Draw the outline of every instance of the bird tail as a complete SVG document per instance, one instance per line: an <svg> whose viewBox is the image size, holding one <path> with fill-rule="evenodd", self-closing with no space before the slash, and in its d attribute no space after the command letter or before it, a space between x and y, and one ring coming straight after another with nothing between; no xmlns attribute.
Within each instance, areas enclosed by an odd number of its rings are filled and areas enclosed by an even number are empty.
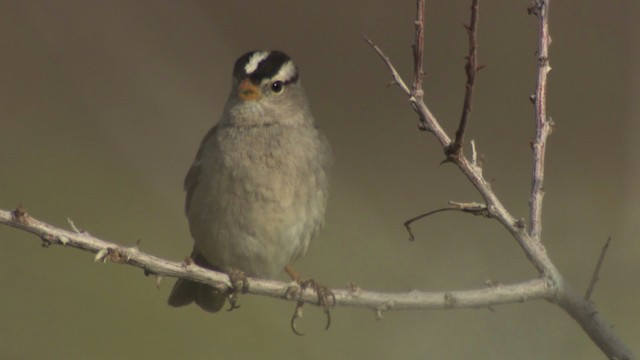
<svg viewBox="0 0 640 360"><path fill-rule="evenodd" d="M204 310L208 312L218 312L224 305L227 297L227 293L208 285L183 279L178 279L175 284L168 299L168 305L175 307L185 306L194 302ZM211 265L194 249L191 257L196 264L203 267L218 271L220 270Z"/></svg>

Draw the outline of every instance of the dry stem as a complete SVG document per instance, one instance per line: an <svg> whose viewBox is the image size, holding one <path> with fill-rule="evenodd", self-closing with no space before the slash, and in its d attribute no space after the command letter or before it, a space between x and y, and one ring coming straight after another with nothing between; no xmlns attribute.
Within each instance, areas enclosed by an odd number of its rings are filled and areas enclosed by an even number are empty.
<svg viewBox="0 0 640 360"><path fill-rule="evenodd" d="M449 156L448 160L456 164L477 190L485 201L488 217L496 219L510 232L522 248L526 256L542 277L550 282L556 290L553 300L576 320L593 341L611 359L630 359L635 358L631 352L614 333L595 309L592 303L581 298L564 279L549 257L541 240L541 221L546 140L551 131L552 122L547 119L546 106L547 76L550 70L548 55L548 49L550 42L548 12L549 0L535 0L529 9L529 13L537 16L539 22L538 71L535 95L532 99L535 105L536 135L533 144L533 162L532 189L530 203L530 230L526 231L524 220L517 220L507 211L482 175L482 170L475 162L471 163L461 152L456 156ZM448 155L447 149L452 145L450 138L442 129L441 125L423 101L412 95L405 86L403 90L409 97L410 104L418 115L422 127L432 132ZM405 84L390 60L379 47L367 39L368 43L382 59L391 71L395 82L399 84ZM425 7L419 4L418 10ZM413 73L418 73L416 68Z"/></svg>
<svg viewBox="0 0 640 360"><path fill-rule="evenodd" d="M464 26L468 33L469 43L469 52L466 58L467 60L465 67L465 71L467 79L465 87L465 93L462 112L458 128L455 134L455 139L453 143L445 149L448 156L457 156L462 149L464 142L464 138L472 110L473 95L476 73L483 67L479 67L477 63L477 37L479 17L479 0L472 0L471 11L470 24Z"/></svg>
<svg viewBox="0 0 640 360"><path fill-rule="evenodd" d="M226 291L231 286L228 275L203 268L192 263L168 261L142 252L136 247L126 247L100 239L85 232L69 231L40 221L32 217L21 206L13 212L0 209L0 223L35 234L41 239L44 247L56 245L80 249L96 254L94 258L96 262L108 262L131 265L144 269L145 274L161 277L177 277L208 284ZM351 282L346 289L335 289L331 290L335 296L335 305L373 309L377 313L388 310L471 308L486 308L496 305L521 302L537 299L550 299L555 291L550 283L541 278L520 283L493 287L485 287L474 290L443 292L410 291L403 293L389 293L366 291ZM301 301L315 305L319 302L316 293L310 289L293 297L289 296L291 283L255 278L248 278L248 289L247 293L272 297L290 301Z"/></svg>

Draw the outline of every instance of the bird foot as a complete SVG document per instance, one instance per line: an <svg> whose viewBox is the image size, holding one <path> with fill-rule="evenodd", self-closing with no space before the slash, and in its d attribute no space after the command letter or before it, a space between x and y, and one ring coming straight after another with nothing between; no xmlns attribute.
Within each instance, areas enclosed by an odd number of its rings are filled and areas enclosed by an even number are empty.
<svg viewBox="0 0 640 360"><path fill-rule="evenodd" d="M336 301L335 295L333 293L328 287L323 285L312 279L299 280L299 275L289 268L286 268L288 274L293 278L296 284L291 286L286 290L285 295L288 298L293 299L297 298L297 303L291 321L291 328L295 335L303 336L305 335L296 328L297 320L303 316L303 310L304 302L302 299L302 295L307 288L311 288L318 295L317 305L323 308L326 318L326 323L325 330L328 330L331 324L330 308L335 305Z"/></svg>
<svg viewBox="0 0 640 360"><path fill-rule="evenodd" d="M236 269L232 269L227 273L231 284L231 288L227 296L230 306L226 311L232 311L241 307L237 303L238 298L240 293L245 294L249 291L249 285L247 277L243 271Z"/></svg>

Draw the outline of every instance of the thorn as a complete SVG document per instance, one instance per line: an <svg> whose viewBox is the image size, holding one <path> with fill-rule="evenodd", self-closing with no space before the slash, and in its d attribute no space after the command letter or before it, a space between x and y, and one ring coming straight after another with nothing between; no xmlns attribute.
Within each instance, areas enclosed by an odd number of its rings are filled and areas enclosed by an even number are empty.
<svg viewBox="0 0 640 360"><path fill-rule="evenodd" d="M599 276L600 270L608 249L611 242L611 236L609 236L605 244L602 249L595 268L584 298L586 301L590 301L592 293L598 280L599 280Z"/></svg>
<svg viewBox="0 0 640 360"><path fill-rule="evenodd" d="M108 250L107 248L103 248L97 252L94 258L94 262L101 262L106 263L106 259L109 251Z"/></svg>
<svg viewBox="0 0 640 360"><path fill-rule="evenodd" d="M551 117L549 117L548 121L547 119L547 124L551 127L555 126L555 123Z"/></svg>
<svg viewBox="0 0 640 360"><path fill-rule="evenodd" d="M440 166L447 163L451 163L453 162L452 158L448 157L446 158L439 163L439 167Z"/></svg>
<svg viewBox="0 0 640 360"><path fill-rule="evenodd" d="M540 9L541 11L543 5L542 4L539 0L535 0L530 3L529 7L527 7L527 11L528 15L533 15L537 17L540 15Z"/></svg>
<svg viewBox="0 0 640 360"><path fill-rule="evenodd" d="M69 217L67 217L67 221L73 231L78 234L82 234L84 232L80 230L79 230L74 223Z"/></svg>
<svg viewBox="0 0 640 360"><path fill-rule="evenodd" d="M156 275L156 279L155 283L158 290L159 290L161 281L162 281L163 277L160 275Z"/></svg>
<svg viewBox="0 0 640 360"><path fill-rule="evenodd" d="M59 235L58 237L57 235L57 240L64 246L71 240L65 236Z"/></svg>

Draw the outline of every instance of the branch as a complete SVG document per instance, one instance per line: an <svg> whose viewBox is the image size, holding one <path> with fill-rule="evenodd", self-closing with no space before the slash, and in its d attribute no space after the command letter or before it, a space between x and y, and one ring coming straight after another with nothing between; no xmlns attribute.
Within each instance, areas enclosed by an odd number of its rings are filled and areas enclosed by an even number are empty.
<svg viewBox="0 0 640 360"><path fill-rule="evenodd" d="M610 359L631 359L635 356L614 333L590 302L580 297L566 281L550 259L540 237L544 170L544 153L547 137L550 133L552 122L546 117L546 97L547 75L550 70L548 62L548 48L550 41L548 22L548 12L549 0L535 0L528 13L539 16L539 28L538 73L536 87L536 94L533 98L536 111L536 137L532 145L534 149L532 194L530 201L530 231L526 230L524 220L515 218L508 212L483 176L481 168L475 161L471 162L461 153L446 160L455 163L480 194L486 204L487 217L497 219L516 240L523 250L526 256L542 277L548 280L556 290L552 301L555 302L577 321L592 340ZM430 130L442 146L445 153L452 144L451 140L422 99L416 98L405 86L403 90L409 97L409 103L418 115L422 128ZM396 82L404 84L390 60L379 47L367 38L367 43L375 50L389 68Z"/></svg>
<svg viewBox="0 0 640 360"><path fill-rule="evenodd" d="M420 129L432 132L444 147L452 141L441 127L439 123L423 101L417 98L413 95L389 58L373 41L366 37L364 37L364 41L376 52L383 61L391 73L392 77L392 83L399 85L401 89L409 98L410 104L419 116L420 125Z"/></svg>
<svg viewBox="0 0 640 360"><path fill-rule="evenodd" d="M479 15L479 0L472 0L470 24L465 26L469 40L469 52L466 58L467 62L465 66L465 72L467 77L467 81L465 87L465 94L462 113L458 128L455 134L455 140L446 150L448 156L457 156L462 149L464 142L464 137L472 110L473 93L474 89L476 72L483 68L477 65L477 38Z"/></svg>
<svg viewBox="0 0 640 360"><path fill-rule="evenodd" d="M211 285L226 292L231 286L228 275L203 268L191 263L170 261L141 252L137 247L126 247L94 237L85 232L66 230L32 218L21 206L15 211L0 210L0 223L35 234L41 239L44 247L56 245L84 250L96 254L95 261L130 265L143 269L147 275L151 274L160 277L173 277L186 279ZM496 305L523 302L536 299L551 299L555 291L552 285L544 279L534 279L516 284L491 286L475 290L430 292L418 291L411 291L403 293L389 293L366 291L351 283L346 289L338 289L332 290L335 296L335 305L373 309L380 318L382 311L393 310L471 308L489 308ZM248 278L248 293L298 302L299 301L317 305L318 297L313 290L305 290L301 297L288 295L291 283L255 278Z"/></svg>
<svg viewBox="0 0 640 360"><path fill-rule="evenodd" d="M411 92L399 74L390 60L389 57L384 54L383 51L368 38L364 36L364 41L368 43L373 49L382 59L384 61L392 75L392 84L398 85L405 94L410 96Z"/></svg>
<svg viewBox="0 0 640 360"><path fill-rule="evenodd" d="M415 29L415 42L412 46L414 58L414 79L411 91L411 95L416 98L421 100L423 96L423 88L422 83L424 76L423 65L424 37L424 9L425 5L424 0L417 1L416 19L414 23Z"/></svg>
<svg viewBox="0 0 640 360"><path fill-rule="evenodd" d="M544 165L546 144L546 140L552 129L553 121L547 119L546 106L547 80L548 74L551 70L549 63L549 46L551 42L551 38L549 33L548 14L549 0L536 0L528 9L529 13L537 16L539 23L539 38L537 54L537 77L535 94L532 98L535 110L535 119L536 131L535 138L532 143L533 153L533 167L532 186L530 204L530 210L529 233L532 238L540 241L542 223L541 219L542 213L542 204L544 193L543 185L544 175Z"/></svg>

